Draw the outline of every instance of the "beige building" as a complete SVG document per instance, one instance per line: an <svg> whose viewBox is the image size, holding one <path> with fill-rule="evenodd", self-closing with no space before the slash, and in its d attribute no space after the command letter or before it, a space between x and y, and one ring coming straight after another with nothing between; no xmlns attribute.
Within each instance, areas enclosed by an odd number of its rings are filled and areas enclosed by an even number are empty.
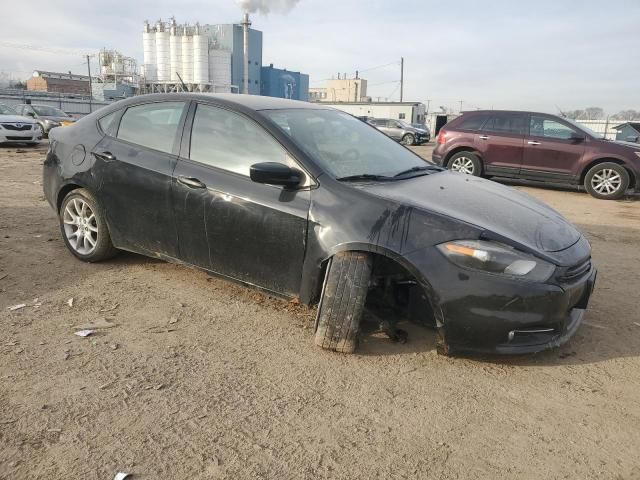
<svg viewBox="0 0 640 480"><path fill-rule="evenodd" d="M359 78L351 79L335 79L327 80L324 88L309 88L309 100L312 102L359 102L365 100L367 96L367 80Z"/></svg>

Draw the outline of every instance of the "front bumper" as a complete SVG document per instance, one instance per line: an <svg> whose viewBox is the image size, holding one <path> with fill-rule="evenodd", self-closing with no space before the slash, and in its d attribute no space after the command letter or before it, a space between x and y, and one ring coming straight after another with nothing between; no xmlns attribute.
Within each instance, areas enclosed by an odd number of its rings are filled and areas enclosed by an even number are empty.
<svg viewBox="0 0 640 480"><path fill-rule="evenodd" d="M431 292L431 302L441 335L449 353L463 352L509 354L533 353L558 346L567 341L578 329L594 287L597 273L594 266L569 283L536 283L461 268L453 264L438 253L422 251L406 258L425 275L425 289Z"/></svg>
<svg viewBox="0 0 640 480"><path fill-rule="evenodd" d="M18 143L23 142L36 142L40 139L39 133L36 129L21 131L8 130L6 129L0 129L0 143L10 142L14 142Z"/></svg>

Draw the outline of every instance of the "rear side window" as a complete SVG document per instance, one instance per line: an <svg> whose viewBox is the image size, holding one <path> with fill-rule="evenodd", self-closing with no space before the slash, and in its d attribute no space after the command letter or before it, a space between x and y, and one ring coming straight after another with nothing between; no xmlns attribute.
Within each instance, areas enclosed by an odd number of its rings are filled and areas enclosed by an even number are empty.
<svg viewBox="0 0 640 480"><path fill-rule="evenodd" d="M488 117L487 115L471 115L466 118L463 114L461 122L454 128L465 130L479 130L486 121Z"/></svg>
<svg viewBox="0 0 640 480"><path fill-rule="evenodd" d="M512 134L523 134L525 129L525 115L499 114L491 117L481 130L499 133Z"/></svg>
<svg viewBox="0 0 640 480"><path fill-rule="evenodd" d="M111 127L116 116L119 111L115 111L101 118L98 122L99 126L103 133L108 134L110 133L110 127Z"/></svg>
<svg viewBox="0 0 640 480"><path fill-rule="evenodd" d="M177 135L182 115L186 104L182 102L164 102L135 106L127 109L122 118L118 131L117 138L146 147L168 153L172 152Z"/></svg>

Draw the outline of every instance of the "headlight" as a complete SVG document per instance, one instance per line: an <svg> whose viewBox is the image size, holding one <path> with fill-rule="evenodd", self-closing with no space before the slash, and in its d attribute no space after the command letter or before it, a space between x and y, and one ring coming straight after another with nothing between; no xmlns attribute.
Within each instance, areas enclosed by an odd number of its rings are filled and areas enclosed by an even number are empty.
<svg viewBox="0 0 640 480"><path fill-rule="evenodd" d="M460 267L483 271L488 273L499 274L526 279L531 281L544 282L552 276L555 270L555 266L531 255L526 254L506 245L494 242L474 240L454 241L438 245L438 249L451 261Z"/></svg>

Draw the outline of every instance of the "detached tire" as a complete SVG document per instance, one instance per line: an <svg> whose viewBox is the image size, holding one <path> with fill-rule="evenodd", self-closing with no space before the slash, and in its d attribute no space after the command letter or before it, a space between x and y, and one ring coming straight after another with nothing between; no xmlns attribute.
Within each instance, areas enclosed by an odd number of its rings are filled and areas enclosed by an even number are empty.
<svg viewBox="0 0 640 480"><path fill-rule="evenodd" d="M111 258L119 252L112 244L104 213L99 203L92 193L82 188L71 191L63 200L59 214L60 227L64 242L71 253L81 260L87 262L98 262Z"/></svg>
<svg viewBox="0 0 640 480"><path fill-rule="evenodd" d="M316 320L315 344L325 349L343 353L353 353L356 348L360 324L368 289L372 266L371 256L364 252L344 252L335 255L330 261L325 278L325 282Z"/></svg>
<svg viewBox="0 0 640 480"><path fill-rule="evenodd" d="M597 199L616 200L621 198L625 195L630 183L630 179L629 174L625 168L613 162L606 162L594 166L588 172L585 177L584 186L588 193Z"/></svg>
<svg viewBox="0 0 640 480"><path fill-rule="evenodd" d="M482 164L477 155L469 151L461 151L452 156L447 163L447 168L451 170L475 176L481 176L482 172Z"/></svg>

